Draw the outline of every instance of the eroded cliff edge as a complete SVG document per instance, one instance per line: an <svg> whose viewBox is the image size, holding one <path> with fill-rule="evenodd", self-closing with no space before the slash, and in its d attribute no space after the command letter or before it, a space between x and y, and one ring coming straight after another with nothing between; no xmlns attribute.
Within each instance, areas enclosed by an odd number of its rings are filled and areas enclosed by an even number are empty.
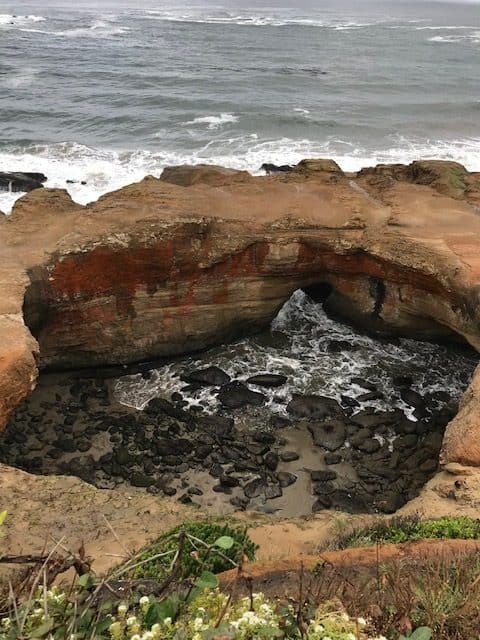
<svg viewBox="0 0 480 640"><path fill-rule="evenodd" d="M427 162L380 167L345 176L332 161L304 161L291 173L268 177L253 177L247 173L209 167L181 167L165 171L162 179L149 178L103 197L88 207L76 206L64 191L39 189L18 200L11 216L0 221L1 295L0 304L0 426L6 423L9 413L33 388L38 366L65 368L127 362L192 351L265 327L292 292L299 287L332 288L328 303L331 310L374 329L428 338L461 336L478 349L480 342L480 261L478 257L480 234L480 177L453 163ZM463 400L460 413L447 428L442 461L480 465L479 376L478 372Z"/></svg>

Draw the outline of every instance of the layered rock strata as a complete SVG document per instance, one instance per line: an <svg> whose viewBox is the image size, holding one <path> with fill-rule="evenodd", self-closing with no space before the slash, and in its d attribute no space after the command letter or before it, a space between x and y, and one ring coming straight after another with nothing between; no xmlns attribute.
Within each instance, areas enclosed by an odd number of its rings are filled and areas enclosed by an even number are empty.
<svg viewBox="0 0 480 640"><path fill-rule="evenodd" d="M31 390L36 374L37 341L40 367L65 368L128 362L189 352L264 328L295 289L302 287L322 292L331 311L372 329L426 338L461 337L477 348L480 344L479 311L480 260L478 256L480 175L468 173L456 163L418 162L408 166L382 166L346 176L332 161L303 161L294 171L264 178L216 167L171 167L161 179L149 178L103 197L87 207L74 204L65 191L38 189L17 201L11 216L0 220L0 260L3 287L0 302L0 425L4 425L12 409ZM459 415L447 430L443 454L444 462L480 463L477 378L467 393Z"/></svg>

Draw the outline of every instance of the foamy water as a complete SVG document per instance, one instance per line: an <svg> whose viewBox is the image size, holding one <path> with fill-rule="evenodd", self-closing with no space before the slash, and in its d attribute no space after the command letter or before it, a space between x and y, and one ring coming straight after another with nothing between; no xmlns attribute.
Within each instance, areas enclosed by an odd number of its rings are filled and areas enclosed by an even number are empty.
<svg viewBox="0 0 480 640"><path fill-rule="evenodd" d="M386 399L365 402L361 407L374 407L379 410L402 409L409 418L413 419L413 409L404 403L392 382L392 376L406 375L414 377L413 388L423 395L445 390L453 399L459 399L466 387L476 364L476 358L452 349L428 343L403 339L396 343L383 342L355 332L350 328L327 317L321 305L315 303L301 291L296 291L272 323L271 330L283 332L284 338L277 346L263 336L242 340L233 344L213 349L197 357L188 357L154 370L147 380L139 374L122 377L116 382L115 397L122 403L142 410L152 398L159 397L169 399L172 393L181 391L188 406L202 405L209 413L218 410L219 404L210 387L193 393L182 392L185 385L180 379L180 375L193 369L216 365L234 378L244 382L251 376L266 372L286 375L289 381L285 386L271 390L250 386L252 390L260 391L267 396L267 405L274 413L285 414L287 404L294 393L303 393L325 395L340 401L341 394L354 398L368 391L350 381L352 377L361 377L376 385ZM337 354L328 348L337 340L347 341L352 347Z"/></svg>

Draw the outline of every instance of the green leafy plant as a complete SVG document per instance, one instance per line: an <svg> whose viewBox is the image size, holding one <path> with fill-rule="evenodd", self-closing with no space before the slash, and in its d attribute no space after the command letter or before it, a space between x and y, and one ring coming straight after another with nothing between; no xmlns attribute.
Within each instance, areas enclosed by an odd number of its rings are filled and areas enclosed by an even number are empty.
<svg viewBox="0 0 480 640"><path fill-rule="evenodd" d="M399 640L430 640L432 636L432 630L428 627L419 627L408 636L400 635Z"/></svg>
<svg viewBox="0 0 480 640"><path fill-rule="evenodd" d="M389 520L383 520L369 526L355 530L336 540L334 546L341 549L352 547L367 546L376 544L395 543L401 543L423 539L480 539L480 520L464 516L449 517L427 520L422 520L416 516L396 517Z"/></svg>
<svg viewBox="0 0 480 640"><path fill-rule="evenodd" d="M182 577L195 577L204 571L209 571L214 574L230 569L242 560L243 554L250 560L254 559L256 546L243 528L228 525L218 521L200 521L196 522L188 522L176 527L159 537L154 543L149 545L137 558L137 566L132 573L132 577L160 579L169 571L172 561L172 553L177 550L180 532L185 532L185 539L180 560Z"/></svg>

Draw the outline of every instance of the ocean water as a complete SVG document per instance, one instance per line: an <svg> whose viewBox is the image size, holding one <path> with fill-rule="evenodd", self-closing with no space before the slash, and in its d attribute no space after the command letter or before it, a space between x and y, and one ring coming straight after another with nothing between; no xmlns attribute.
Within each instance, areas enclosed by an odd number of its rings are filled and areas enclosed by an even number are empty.
<svg viewBox="0 0 480 640"><path fill-rule="evenodd" d="M147 174L159 175L166 164L210 162L257 172L262 162L291 163L311 156L334 157L346 171L381 162L407 162L420 157L452 159L464 163L470 170L480 170L480 4L418 1L325 0L297 2L238 0L191 3L125 0L88 2L0 0L0 170L42 171L49 177L47 186L68 188L76 202L87 203L108 191L140 179ZM0 209L7 214L18 194L0 193ZM66 180L87 181L87 185L66 185Z"/></svg>
<svg viewBox="0 0 480 640"><path fill-rule="evenodd" d="M383 411L400 408L409 419L415 420L414 409L404 402L393 382L394 376L410 376L413 380L412 388L423 396L432 398L432 406L439 409L446 405L445 391L453 401L458 401L467 387L478 360L477 355L462 349L408 339L386 342L358 333L348 326L326 316L322 305L314 303L303 291L298 289L284 305L271 325L271 331L282 333L282 339L269 339L268 333L220 346L199 354L178 359L150 372L146 378L139 373L118 378L114 391L115 398L123 404L141 410L155 397L169 399L174 392L181 392L187 407L200 407L208 413L215 413L221 407L213 388L204 388L194 392L183 391L186 384L179 379L182 373L209 366L218 366L235 379L245 382L250 376L268 372L287 376L287 383L280 388L268 389L248 385L253 390L266 394L266 406L274 413L286 416L286 406L295 393L325 395L341 402L342 396L357 398L368 391L351 378L361 378L375 385L383 394L383 399L361 401L355 411L370 408ZM333 348L343 342L341 350Z"/></svg>

